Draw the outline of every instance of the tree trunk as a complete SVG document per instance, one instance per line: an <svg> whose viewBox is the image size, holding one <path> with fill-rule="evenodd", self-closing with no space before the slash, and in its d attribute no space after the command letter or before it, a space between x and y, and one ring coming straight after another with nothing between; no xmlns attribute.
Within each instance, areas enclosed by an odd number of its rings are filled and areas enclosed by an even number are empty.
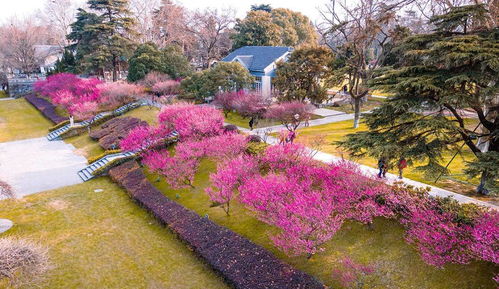
<svg viewBox="0 0 499 289"><path fill-rule="evenodd" d="M113 56L112 63L113 68L113 72L112 76L113 78L113 82L116 82L117 80L117 57L115 56Z"/></svg>
<svg viewBox="0 0 499 289"><path fill-rule="evenodd" d="M360 117L360 110L361 98L354 98L354 128L358 128L359 127Z"/></svg>

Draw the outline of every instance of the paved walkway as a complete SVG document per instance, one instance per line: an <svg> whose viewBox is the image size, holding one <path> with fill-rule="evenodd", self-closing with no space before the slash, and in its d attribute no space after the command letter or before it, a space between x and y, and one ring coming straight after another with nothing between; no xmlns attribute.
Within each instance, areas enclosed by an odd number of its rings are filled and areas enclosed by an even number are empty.
<svg viewBox="0 0 499 289"><path fill-rule="evenodd" d="M15 100L15 98L9 97L5 98L0 98L0 101Z"/></svg>
<svg viewBox="0 0 499 289"><path fill-rule="evenodd" d="M324 108L318 108L314 110L313 113L314 114L325 117L338 115L345 114L344 112L330 109Z"/></svg>
<svg viewBox="0 0 499 289"><path fill-rule="evenodd" d="M6 181L13 187L16 197L21 197L31 194L75 184L82 182L76 173L81 169L86 166L86 159L82 156L78 155L74 153L75 149L73 145L60 141L49 141L44 137L39 138L0 143L0 179Z"/></svg>
<svg viewBox="0 0 499 289"><path fill-rule="evenodd" d="M499 210L499 207L493 204L479 200L456 193L447 190L409 179L403 178L402 180L398 179L398 176L387 172L386 177L386 181L389 183L399 182L401 181L408 185L419 188L430 188L429 194L433 196L448 197L452 197L462 203L473 203ZM315 159L327 163L340 162L345 160L334 155L322 152L312 152L310 153L315 153L313 157ZM378 171L377 169L364 165L359 164L355 162L348 161L358 166L362 173L373 176L377 175ZM262 136L265 131L265 128L258 129L251 131L249 129L238 127L242 131L249 134L257 134ZM271 136L266 136L265 141L270 144L278 144L278 139ZM283 127L279 126L279 131Z"/></svg>

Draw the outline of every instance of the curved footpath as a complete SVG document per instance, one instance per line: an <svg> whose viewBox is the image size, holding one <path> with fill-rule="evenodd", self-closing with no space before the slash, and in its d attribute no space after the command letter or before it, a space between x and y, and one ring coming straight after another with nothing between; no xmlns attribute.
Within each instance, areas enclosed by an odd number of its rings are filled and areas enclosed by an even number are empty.
<svg viewBox="0 0 499 289"><path fill-rule="evenodd" d="M474 203L479 205L497 210L499 210L499 206L483 201L440 188L405 178L404 177L401 181L396 174L386 173L386 179L388 183L402 182L408 185L419 188L430 188L429 194L433 196L446 197L452 197L461 203ZM314 126L349 120L353 119L353 114L349 114L327 109L317 109L314 113L325 117L323 118L309 121L309 126ZM278 125L274 126L254 129L253 131L242 127L238 127L239 130L249 134L259 135L261 136L267 133L277 132L283 129L283 125ZM314 159L327 163L342 161L345 159L327 153L320 152L314 152ZM359 167L362 172L367 175L375 175L379 172L377 169L351 161L350 161ZM278 142L277 138L270 136L266 136L266 142L270 144L277 144Z"/></svg>

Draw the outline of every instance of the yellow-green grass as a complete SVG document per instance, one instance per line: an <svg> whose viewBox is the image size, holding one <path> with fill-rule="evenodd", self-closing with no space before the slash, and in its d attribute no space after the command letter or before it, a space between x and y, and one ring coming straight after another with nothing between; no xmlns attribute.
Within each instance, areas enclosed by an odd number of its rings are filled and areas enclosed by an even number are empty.
<svg viewBox="0 0 499 289"><path fill-rule="evenodd" d="M143 209L131 201L125 192L107 178L100 178L86 183L62 188L29 196L17 201L0 201L1 217L11 219L16 225L0 237L14 237L25 238L36 241L49 248L50 260L54 268L47 274L47 280L40 287L49 289L64 288L148 289L153 288L189 289L193 288L204 289L208 288L217 289L229 288L211 268L198 258L175 236L166 228L161 225ZM103 192L94 192L95 189L103 189ZM6 288L5 284L0 283L0 288Z"/></svg>
<svg viewBox="0 0 499 289"><path fill-rule="evenodd" d="M271 227L256 219L254 214L235 201L231 204L231 215L227 217L221 208L215 207L210 207L210 202L204 190L209 184L209 174L215 170L215 163L203 160L194 181L194 189L173 190L163 179L154 174L147 173L149 180L168 197L193 210L202 216L206 215L212 220L246 237L269 250L284 261L318 278L332 288L342 288L338 281L332 277L332 270L341 269L340 264L341 260L348 256L361 263L374 265L377 269L377 276L369 279L364 288L417 288L440 289L459 288L463 289L494 288L493 278L496 267L490 263L478 262L467 265L449 265L441 269L425 264L414 248L407 244L404 239L404 229L397 221L379 218L375 222L373 230L357 223L346 223L332 240L323 245L326 250L315 255L309 260L304 257L288 257L273 246L268 234L276 233L276 229Z"/></svg>
<svg viewBox="0 0 499 289"><path fill-rule="evenodd" d="M296 141L309 146L313 139L319 136L324 137L324 145L320 147L321 151L343 157L347 159L351 159L359 163L373 167L377 167L377 160L369 157L357 158L351 158L345 150L336 146L334 142L342 140L348 134L367 130L366 124L361 123L358 129L353 129L353 120L349 120L329 124L304 128L299 129ZM475 158L471 151L465 146L460 154L456 156L449 166L450 176L461 182L452 181L445 177L441 178L436 184L434 181L437 176L433 176L429 178L422 172L416 169L419 164L414 164L404 170L404 177L431 185L445 188L458 193L464 194L485 200L494 201L494 197L479 196L474 193L472 183L476 183L477 179L469 180L462 170L466 167L466 161L470 161ZM450 152L443 155L442 165L446 165L455 152ZM466 119L467 127L474 129L476 125L476 120ZM399 173L393 167L390 171L394 173Z"/></svg>
<svg viewBox="0 0 499 289"><path fill-rule="evenodd" d="M10 96L5 92L6 91L1 90L0 91L0 98L6 98Z"/></svg>
<svg viewBox="0 0 499 289"><path fill-rule="evenodd" d="M130 111L124 114L124 116L133 117L138 118L145 121L149 123L149 125L156 125L157 123L157 115L160 109L156 107L143 106L136 109Z"/></svg>
<svg viewBox="0 0 499 289"><path fill-rule="evenodd" d="M245 128L249 128L249 124L250 118L244 117L239 114L236 112L229 112L225 118L225 122L241 127ZM280 122L272 120L266 119L260 119L257 124L254 125L254 128L261 128L278 125L280 124ZM321 116L317 115L313 114L310 119L315 119L324 118Z"/></svg>
<svg viewBox="0 0 499 289"><path fill-rule="evenodd" d="M53 124L48 120L37 110L24 99L22 98L12 100L6 100L0 101L0 142L4 142L24 139L41 137L47 134L48 130Z"/></svg>

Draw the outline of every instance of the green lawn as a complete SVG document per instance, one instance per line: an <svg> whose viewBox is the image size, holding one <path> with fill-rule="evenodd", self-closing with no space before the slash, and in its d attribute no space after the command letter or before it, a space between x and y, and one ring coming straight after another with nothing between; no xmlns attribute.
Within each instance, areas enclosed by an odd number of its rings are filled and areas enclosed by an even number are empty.
<svg viewBox="0 0 499 289"><path fill-rule="evenodd" d="M243 117L236 112L229 112L227 116L226 118L225 116L225 122L236 125L237 126L250 129L249 128L249 122L250 118L247 118ZM272 120L266 119L260 119L257 124L254 125L254 128L260 128L278 125L280 124L280 122ZM311 117L312 121L314 119L324 118L321 116L313 114Z"/></svg>
<svg viewBox="0 0 499 289"><path fill-rule="evenodd" d="M10 219L16 224L11 230L1 235L26 238L38 241L49 248L50 259L54 268L49 272L47 281L40 287L49 289L62 288L87 288L146 289L157 288L186 289L229 288L214 271L194 254L166 228L161 225L143 209L131 201L126 193L105 177L85 183L29 196L18 201L0 201L0 217ZM93 192L96 189L104 189L99 193ZM0 283L0 288L6 287Z"/></svg>
<svg viewBox="0 0 499 289"><path fill-rule="evenodd" d="M234 231L267 248L278 257L304 271L317 277L324 283L332 288L342 288L338 282L333 280L331 272L336 268L343 257L348 256L359 262L372 264L376 266L378 274L376 278L371 278L365 288L414 288L445 289L456 288L465 289L494 288L492 278L496 269L493 264L483 263L475 263L468 265L448 265L443 270L425 264L415 250L404 241L404 229L397 222L379 218L375 223L373 231L364 226L356 223L346 223L333 239L325 245L325 251L314 256L309 261L304 257L287 257L273 246L268 236L276 230L259 221L247 210L237 203L231 205L232 211L231 216L227 217L221 208L210 208L210 202L204 190L209 183L209 173L215 169L215 164L205 160L202 164L200 170L195 179L195 189L173 190L164 180L153 174L148 173L149 180L159 188L165 195L202 215L207 215L212 220Z"/></svg>
<svg viewBox="0 0 499 289"><path fill-rule="evenodd" d="M48 120L37 110L21 97L20 99L10 100L4 100L0 101L0 142L4 142L24 139L41 137L47 134L49 129L53 124Z"/></svg>
<svg viewBox="0 0 499 289"><path fill-rule="evenodd" d="M1 90L0 91L0 98L6 98L10 96L5 92L6 91Z"/></svg>
<svg viewBox="0 0 499 289"><path fill-rule="evenodd" d="M324 137L325 145L320 148L321 151L343 157L347 159L351 159L362 164L377 168L377 160L370 158L357 158L353 159L342 149L333 144L334 142L342 139L348 134L366 130L367 128L362 122L358 129L353 129L353 121L351 120L304 128L299 129L296 141L310 146L311 141L318 136ZM423 173L415 169L415 165L404 170L404 176L411 179L428 184L444 188L484 200L492 201L496 201L494 197L478 195L473 191L474 186L465 182L474 182L477 180L468 180L463 173L465 166L465 161L473 160L474 156L470 150L465 147L461 155L457 156L450 165L449 168L452 179L444 177L440 179L437 183L434 183L435 178L427 179ZM476 120L467 120L467 126L473 129L476 125ZM453 153L449 153L444 156L444 166L451 158ZM394 173L398 173L396 169L391 169L390 172Z"/></svg>

